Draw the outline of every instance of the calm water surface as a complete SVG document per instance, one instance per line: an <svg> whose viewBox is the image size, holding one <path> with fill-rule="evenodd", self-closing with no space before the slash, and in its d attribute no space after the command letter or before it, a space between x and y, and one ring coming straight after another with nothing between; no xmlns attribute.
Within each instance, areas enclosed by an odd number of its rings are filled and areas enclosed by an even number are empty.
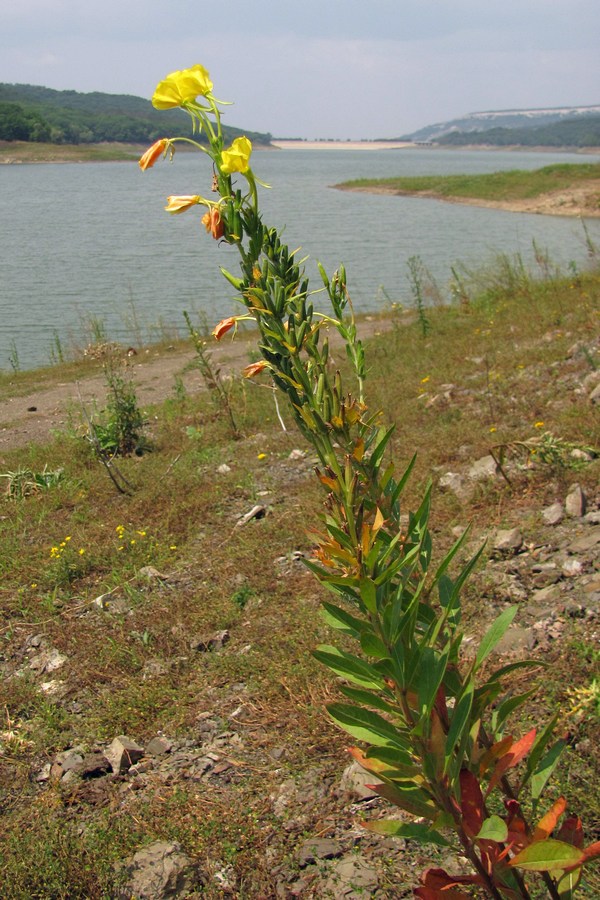
<svg viewBox="0 0 600 900"><path fill-rule="evenodd" d="M180 154L172 165L162 162L143 175L135 163L0 166L0 368L9 369L16 352L21 368L49 363L57 335L65 351L101 324L109 338L130 342L157 338L170 329L182 327L182 310L205 315L210 324L237 309L218 266L237 271L237 254L234 248L220 247L206 236L200 224L201 208L173 218L162 210L167 194L207 193L210 177L207 161L199 155ZM410 304L407 258L418 254L443 290L448 286L451 266L458 262L479 266L500 253L521 253L526 260L533 260L533 242L548 251L553 261L565 267L571 260L585 266L586 252L584 231L579 220L499 211L422 199L340 192L330 186L349 178L442 173L487 172L516 168L533 169L555 162L582 162L585 158L570 154L409 149L397 151L323 150L257 151L253 156L255 173L273 187L260 193L266 223L284 226L287 242L333 270L342 260L346 265L353 302L359 312L381 306L384 296ZM591 239L600 243L600 220L586 221Z"/></svg>

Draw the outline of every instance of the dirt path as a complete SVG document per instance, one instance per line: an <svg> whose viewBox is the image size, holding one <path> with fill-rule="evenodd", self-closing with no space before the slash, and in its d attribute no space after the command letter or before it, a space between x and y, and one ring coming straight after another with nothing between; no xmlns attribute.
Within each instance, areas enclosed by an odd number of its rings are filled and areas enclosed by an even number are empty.
<svg viewBox="0 0 600 900"><path fill-rule="evenodd" d="M26 394L0 399L0 461L2 451L23 448L30 442L43 443L55 432L83 421L82 402L88 411L105 406L106 386L103 375L96 374L74 381L64 381L47 388L42 383ZM161 351L155 348L149 348L128 359L128 368L135 386L138 400L141 406L159 403L175 395L176 379L181 379L187 393L192 394L204 389L204 383L198 370L194 366L194 352L190 344L180 348ZM249 352L255 346L249 334L233 341L227 339L209 345L213 363L224 373L238 374L250 361ZM368 316L359 322L359 335L365 339L388 327L384 318ZM335 333L330 336L331 347L339 346L339 337Z"/></svg>

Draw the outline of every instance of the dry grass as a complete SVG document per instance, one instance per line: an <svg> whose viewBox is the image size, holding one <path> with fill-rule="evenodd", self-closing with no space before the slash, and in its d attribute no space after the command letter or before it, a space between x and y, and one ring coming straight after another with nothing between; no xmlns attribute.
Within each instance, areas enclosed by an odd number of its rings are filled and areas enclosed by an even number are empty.
<svg viewBox="0 0 600 900"><path fill-rule="evenodd" d="M0 827L0 893L10 898L100 898L112 896L115 863L150 838L178 839L209 873L230 864L238 875L238 897L273 897L272 863L290 857L302 834L326 833L341 813L329 790L343 769L345 740L328 722L323 706L336 687L309 653L328 634L317 613L322 590L292 553L311 551L309 529L318 519L322 501L309 460L290 460L290 450L303 445L297 433L282 433L269 391L236 392L236 410L245 438L234 441L206 394L176 398L149 412L155 452L118 463L136 489L130 498L118 495L82 440L73 433L3 459L3 468L65 468L65 478L55 488L1 504L0 664L4 675L0 707L13 737L2 741L0 781L5 811ZM596 274L540 282L497 270L467 305L431 310L432 331L425 340L398 310L384 331L368 345L370 405L398 424L393 451L399 462L420 451L408 499L415 501L429 475L484 455L492 444L532 437L540 420L554 434L581 445L598 444L598 425L583 397L573 393L570 375L592 371L592 355L569 358L568 349L578 341L590 349L597 340L600 280ZM118 733L144 743L160 731L171 737L197 739L207 720L237 736L226 752L231 768L206 782L156 780L138 793L117 780L96 790L92 784L40 787L33 780L43 763L68 746L103 747ZM433 524L440 554L450 541L450 527L472 521L483 530L527 517L533 495L539 504L572 478L568 471L550 468L480 491L466 508L450 495L436 496ZM583 631L555 660L538 703L548 709L564 695L565 685L587 684L597 660ZM301 810L289 809L289 828L274 818L270 798L288 777L325 793L306 821L293 825ZM589 786L597 753L592 721L587 726L590 752L576 758L567 776L569 792L588 823L600 822ZM68 659L56 673L37 677L28 666L31 638L39 634ZM191 637L228 629L232 640L217 654L191 650ZM467 596L466 615L476 626L485 581L478 581ZM50 551L68 537L74 569L56 566ZM235 522L257 502L266 505L268 515L237 528ZM391 853L390 885L413 877ZM576 475L593 492L598 474L597 462ZM40 680L64 681L64 689L54 696L40 690ZM107 592L115 606L102 610L91 601ZM150 579L138 573L149 564L167 577ZM206 888L206 896L220 896L215 886ZM222 462L231 466L226 474L216 473Z"/></svg>

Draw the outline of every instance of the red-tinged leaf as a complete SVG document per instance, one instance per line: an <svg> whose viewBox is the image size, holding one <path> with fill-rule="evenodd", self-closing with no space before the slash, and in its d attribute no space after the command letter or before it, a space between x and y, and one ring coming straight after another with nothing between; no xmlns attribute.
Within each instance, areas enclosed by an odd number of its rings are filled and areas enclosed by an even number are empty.
<svg viewBox="0 0 600 900"><path fill-rule="evenodd" d="M468 770L463 769L460 773L461 807L461 811L463 818L463 824L468 834L473 837L479 833L484 819L484 803L482 791L476 776Z"/></svg>
<svg viewBox="0 0 600 900"><path fill-rule="evenodd" d="M585 848L582 852L582 856L581 861L578 865L582 865L600 856L600 841L592 844ZM577 866L571 866L566 870L569 871Z"/></svg>
<svg viewBox="0 0 600 900"><path fill-rule="evenodd" d="M431 730L429 742L431 753L435 759L437 775L443 771L446 744L446 736L441 719L435 708L431 711Z"/></svg>
<svg viewBox="0 0 600 900"><path fill-rule="evenodd" d="M553 839L547 839L528 846L509 861L509 867L517 867L529 871L539 872L550 871L563 871L579 867L582 863L584 856L581 850L563 842Z"/></svg>
<svg viewBox="0 0 600 900"><path fill-rule="evenodd" d="M555 802L550 809L540 820L533 831L532 840L533 843L549 837L557 825L558 821L565 811L567 805L565 797L560 797Z"/></svg>
<svg viewBox="0 0 600 900"><path fill-rule="evenodd" d="M519 740L513 743L509 751L498 760L486 792L486 797L499 782L502 777L507 771L515 766L525 758L530 751L535 741L536 735L536 729L534 728Z"/></svg>
<svg viewBox="0 0 600 900"><path fill-rule="evenodd" d="M422 885L427 888L444 892L442 896L448 896L445 889L456 887L462 885L477 885L485 883L483 877L479 875L464 875L466 876L451 875L441 868L432 868L425 871L421 877Z"/></svg>
<svg viewBox="0 0 600 900"><path fill-rule="evenodd" d="M479 764L479 773L482 777L495 761L504 755L512 745L513 741L512 736L507 736L492 746L482 757Z"/></svg>
<svg viewBox="0 0 600 900"><path fill-rule="evenodd" d="M460 890L446 889L441 890L425 887L419 887L413 890L414 896L420 898L420 900L472 900L472 895Z"/></svg>
<svg viewBox="0 0 600 900"><path fill-rule="evenodd" d="M569 816L563 823L557 835L557 839L573 845L579 849L583 849L584 839L582 823L578 816Z"/></svg>

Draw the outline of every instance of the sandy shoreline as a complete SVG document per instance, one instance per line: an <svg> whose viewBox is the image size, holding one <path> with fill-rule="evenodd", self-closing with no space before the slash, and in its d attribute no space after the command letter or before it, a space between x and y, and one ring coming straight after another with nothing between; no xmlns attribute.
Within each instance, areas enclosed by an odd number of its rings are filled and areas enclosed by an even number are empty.
<svg viewBox="0 0 600 900"><path fill-rule="evenodd" d="M353 192L375 193L437 200L457 204L499 209L511 212L528 213L587 218L600 218L600 180L593 180L569 189L563 189L524 200L500 201L458 197L448 197L431 191L409 192L381 186L365 187L353 187L341 185L333 185L338 189Z"/></svg>

